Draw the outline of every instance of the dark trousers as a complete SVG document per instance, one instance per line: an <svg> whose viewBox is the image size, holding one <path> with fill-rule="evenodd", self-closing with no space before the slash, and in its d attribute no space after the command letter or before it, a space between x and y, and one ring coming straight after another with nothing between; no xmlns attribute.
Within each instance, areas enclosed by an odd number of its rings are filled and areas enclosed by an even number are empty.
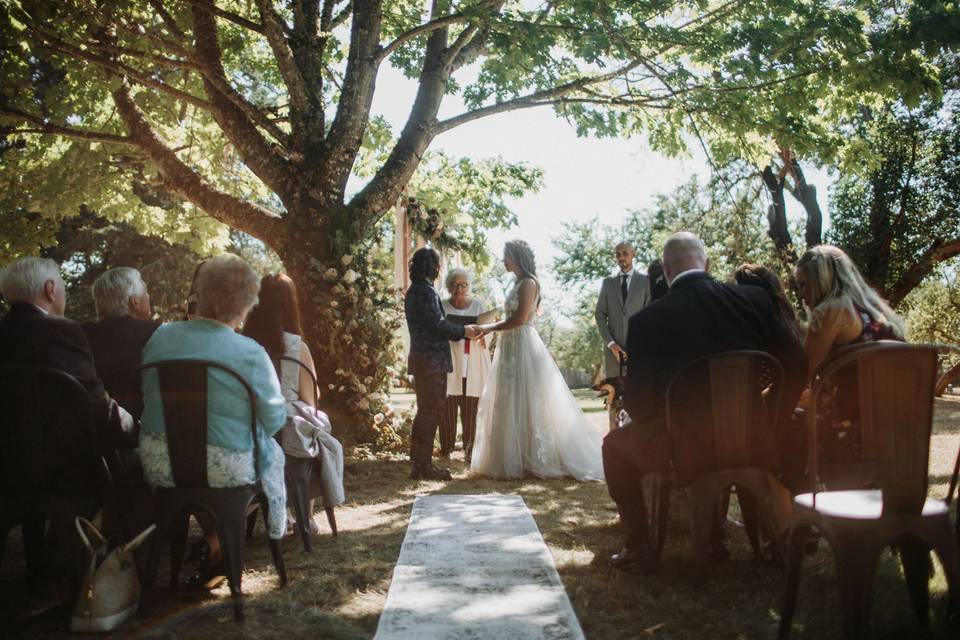
<svg viewBox="0 0 960 640"><path fill-rule="evenodd" d="M411 450L410 454L411 462L415 465L426 465L431 463L433 443L438 427L443 419L446 401L446 380L447 374L443 372L423 372L414 374L414 387L416 396L417 410L412 427Z"/></svg>
<svg viewBox="0 0 960 640"><path fill-rule="evenodd" d="M456 440L458 409L462 423L463 447L468 456L471 453L476 429L476 422L479 398L466 395L467 378L462 378L462 395L447 395L446 400L446 410L440 428L440 435L441 451L448 455L454 448Z"/></svg>
<svg viewBox="0 0 960 640"><path fill-rule="evenodd" d="M669 450L666 430L662 429L649 433L632 423L622 428L613 429L604 439L602 450L605 476L610 496L616 502L622 525L627 533L627 547L650 546L648 520L642 487L643 477L649 472L669 471Z"/></svg>

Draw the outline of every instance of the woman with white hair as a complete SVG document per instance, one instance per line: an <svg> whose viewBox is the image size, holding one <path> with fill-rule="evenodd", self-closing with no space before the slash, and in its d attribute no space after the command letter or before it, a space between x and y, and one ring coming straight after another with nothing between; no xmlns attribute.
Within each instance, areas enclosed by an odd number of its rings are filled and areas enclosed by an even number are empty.
<svg viewBox="0 0 960 640"><path fill-rule="evenodd" d="M447 376L447 399L446 410L440 425L441 457L449 458L456 441L458 410L462 424L463 446L466 462L470 465L475 434L478 404L490 367L490 358L485 339L450 341L453 369ZM478 299L469 297L471 282L469 271L458 267L448 271L444 282L451 297L441 303L448 320L466 325L475 324L484 312L483 303Z"/></svg>
<svg viewBox="0 0 960 640"><path fill-rule="evenodd" d="M196 317L191 320L166 324L158 328L143 350L143 364L164 360L197 359L213 361L240 373L255 392L260 477L256 476L250 427L250 407L246 391L240 383L227 373L214 369L208 370L207 425L207 479L211 487L245 486L259 481L268 500L269 510L268 535L279 540L286 531L286 501L284 483L284 457L280 447L273 437L286 422L286 408L276 371L268 354L259 343L236 332L256 302L261 279L248 264L234 255L221 255L206 262L198 277ZM166 439L163 406L156 369L148 369L143 380L144 408L140 441L140 452L145 478L152 487L175 487ZM210 540L210 562L198 586L210 586L223 573L217 570L221 558L216 538Z"/></svg>
<svg viewBox="0 0 960 640"><path fill-rule="evenodd" d="M570 391L560 371L533 324L540 298L540 291L533 252L523 240L507 242L504 251L504 267L516 276L516 283L506 298L505 307L508 317L500 322L478 326L482 332L502 331L484 392L479 404L477 432L471 467L475 471L494 478L522 478L527 475L544 478L569 476L581 480L602 480L604 476L601 452L602 435L591 426Z"/></svg>

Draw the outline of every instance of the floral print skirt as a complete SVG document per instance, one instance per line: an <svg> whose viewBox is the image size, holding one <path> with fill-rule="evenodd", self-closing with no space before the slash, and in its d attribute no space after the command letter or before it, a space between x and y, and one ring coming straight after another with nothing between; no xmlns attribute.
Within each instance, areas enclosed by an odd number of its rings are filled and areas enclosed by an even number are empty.
<svg viewBox="0 0 960 640"><path fill-rule="evenodd" d="M268 502L268 534L271 539L282 539L286 529L286 496L284 480L284 458L282 450L276 442L269 438L265 451L260 452L269 464L262 465L262 476L259 480ZM211 488L220 488L242 486L256 483L257 479L252 451L237 451L207 444L207 465L208 483ZM141 433L139 443L139 453L146 481L153 487L175 487L165 434Z"/></svg>

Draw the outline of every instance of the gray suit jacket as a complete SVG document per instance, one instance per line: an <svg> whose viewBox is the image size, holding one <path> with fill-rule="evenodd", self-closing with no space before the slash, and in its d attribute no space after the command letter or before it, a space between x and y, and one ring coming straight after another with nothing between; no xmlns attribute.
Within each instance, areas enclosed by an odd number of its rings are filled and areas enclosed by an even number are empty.
<svg viewBox="0 0 960 640"><path fill-rule="evenodd" d="M596 323L604 344L604 372L606 377L616 377L621 375L620 366L615 355L606 347L612 340L625 349L627 344L629 320L631 316L645 307L650 299L649 282L647 276L636 271L628 285L628 295L625 304L622 298L619 275L608 277L603 280L595 312Z"/></svg>

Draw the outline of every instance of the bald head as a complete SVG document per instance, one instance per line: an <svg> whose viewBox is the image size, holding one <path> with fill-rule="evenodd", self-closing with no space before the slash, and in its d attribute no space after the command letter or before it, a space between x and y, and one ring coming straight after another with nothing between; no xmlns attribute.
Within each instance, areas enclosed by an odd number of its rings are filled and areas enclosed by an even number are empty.
<svg viewBox="0 0 960 640"><path fill-rule="evenodd" d="M696 269L707 270L708 261L703 243L697 236L689 232L683 231L674 234L665 242L663 252L663 267L668 283L672 283L673 279L679 274L687 270Z"/></svg>

